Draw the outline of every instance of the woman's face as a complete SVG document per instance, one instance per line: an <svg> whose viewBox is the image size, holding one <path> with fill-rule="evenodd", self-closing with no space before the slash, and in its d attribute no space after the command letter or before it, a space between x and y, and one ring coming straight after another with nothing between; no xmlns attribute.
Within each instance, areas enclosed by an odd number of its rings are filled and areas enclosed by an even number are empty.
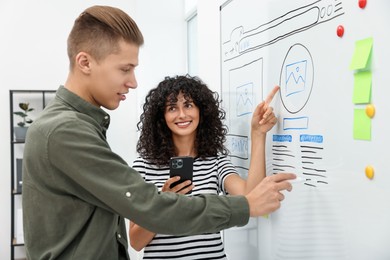
<svg viewBox="0 0 390 260"><path fill-rule="evenodd" d="M173 136L181 137L188 136L196 136L196 130L199 124L199 108L190 100L186 100L181 92L177 97L177 102L173 103L167 101L164 114L167 125L172 132Z"/></svg>

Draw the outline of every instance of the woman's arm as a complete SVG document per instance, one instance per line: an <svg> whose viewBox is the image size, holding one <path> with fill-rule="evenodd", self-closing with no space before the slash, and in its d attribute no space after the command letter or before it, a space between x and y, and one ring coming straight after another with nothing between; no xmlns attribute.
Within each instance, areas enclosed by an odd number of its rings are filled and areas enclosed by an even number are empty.
<svg viewBox="0 0 390 260"><path fill-rule="evenodd" d="M130 221L129 233L130 239L130 244L136 251L140 251L150 243L156 234ZM175 182L181 179L177 176L168 179L164 184L162 191L165 192L174 192L182 194L186 194L187 193L194 188L194 185L190 185L192 181L187 181L177 185L170 190L170 185Z"/></svg>
<svg viewBox="0 0 390 260"><path fill-rule="evenodd" d="M137 251L141 251L146 245L148 245L155 235L156 234L145 229L130 221L130 226L129 230L130 242L131 247Z"/></svg>

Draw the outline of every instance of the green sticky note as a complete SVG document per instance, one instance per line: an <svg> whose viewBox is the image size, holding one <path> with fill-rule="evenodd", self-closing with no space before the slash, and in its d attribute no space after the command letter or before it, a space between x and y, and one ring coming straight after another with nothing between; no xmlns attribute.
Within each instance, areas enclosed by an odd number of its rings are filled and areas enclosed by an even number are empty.
<svg viewBox="0 0 390 260"><path fill-rule="evenodd" d="M366 115L365 110L366 109L355 109L354 112L353 136L354 140L371 140L371 119Z"/></svg>
<svg viewBox="0 0 390 260"><path fill-rule="evenodd" d="M369 71L361 71L363 72L359 72L355 73L354 78L353 100L354 105L355 104L370 103L371 94L372 78L372 73Z"/></svg>
<svg viewBox="0 0 390 260"><path fill-rule="evenodd" d="M367 67L371 52L373 44L373 39L372 37L357 41L356 40L354 52L350 66L351 71L352 70L359 70L364 69Z"/></svg>

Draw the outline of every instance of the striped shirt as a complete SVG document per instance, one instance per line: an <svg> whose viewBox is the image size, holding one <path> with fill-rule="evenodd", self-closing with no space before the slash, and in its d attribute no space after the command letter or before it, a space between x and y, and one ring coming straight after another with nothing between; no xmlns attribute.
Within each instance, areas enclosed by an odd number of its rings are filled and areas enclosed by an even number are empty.
<svg viewBox="0 0 390 260"><path fill-rule="evenodd" d="M221 259L226 259L220 232L216 233L189 236L177 236L157 234L149 244L144 248L144 259L176 259L180 260ZM231 174L238 174L231 162L226 156L221 156L217 157L208 157L204 159L194 158L193 175L193 183L195 186L190 196L195 196L201 194L226 194L224 186L224 182L227 176ZM138 171L147 182L154 183L160 191L163 185L169 177L169 166L159 167L141 158L138 158L134 161L133 168Z"/></svg>

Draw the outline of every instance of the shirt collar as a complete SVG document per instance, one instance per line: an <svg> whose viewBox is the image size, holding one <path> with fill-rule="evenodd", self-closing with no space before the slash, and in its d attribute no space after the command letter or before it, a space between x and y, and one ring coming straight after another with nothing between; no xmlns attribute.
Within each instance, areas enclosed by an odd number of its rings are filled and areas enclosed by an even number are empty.
<svg viewBox="0 0 390 260"><path fill-rule="evenodd" d="M57 97L77 111L81 112L81 113L89 115L91 117L103 128L104 134L108 128L110 123L110 116L102 109L93 105L67 89L63 86L60 86L56 93Z"/></svg>

